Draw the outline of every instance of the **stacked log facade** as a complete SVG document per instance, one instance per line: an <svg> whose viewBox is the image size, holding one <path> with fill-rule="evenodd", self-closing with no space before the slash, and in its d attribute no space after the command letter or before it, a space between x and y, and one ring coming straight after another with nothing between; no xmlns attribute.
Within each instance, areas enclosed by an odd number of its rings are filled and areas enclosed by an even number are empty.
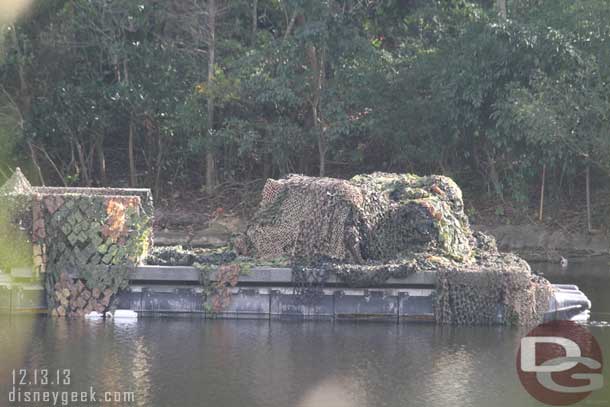
<svg viewBox="0 0 610 407"><path fill-rule="evenodd" d="M145 258L152 243L152 196L149 190L117 189L31 187L19 171L0 192L4 204L17 201L20 205L11 205L6 210L10 221L22 234L20 241L27 249L27 254L19 267L31 270L31 281L40 282L46 289L48 309L55 316L82 316L92 312L104 313L111 309L117 293L128 285L128 274Z"/></svg>

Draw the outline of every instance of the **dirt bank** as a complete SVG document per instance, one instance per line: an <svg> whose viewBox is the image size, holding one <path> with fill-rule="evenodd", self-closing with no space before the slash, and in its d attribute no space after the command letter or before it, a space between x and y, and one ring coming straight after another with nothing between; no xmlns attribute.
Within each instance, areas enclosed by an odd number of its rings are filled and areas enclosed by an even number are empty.
<svg viewBox="0 0 610 407"><path fill-rule="evenodd" d="M584 206L582 202L576 200L570 204L549 206L545 211L545 223L537 223L537 207L532 206L525 210L518 210L506 202L502 206L496 202L486 201L483 196L469 193L470 199L465 199L465 206L473 229L482 231L496 237L499 248L504 251L514 251L529 261L543 261L558 262L561 256L568 258L583 258L607 255L610 249L609 228L606 223L610 209L601 203L607 202L607 197L603 194L593 200L600 205L593 208L593 224L596 228L594 234L587 233ZM259 202L263 181L262 181L237 188L225 188L222 193L210 197L198 191L184 192L168 200L162 199L157 204L155 227L156 245L184 245L196 247L218 247L226 244L232 235L243 231Z"/></svg>
<svg viewBox="0 0 610 407"><path fill-rule="evenodd" d="M600 256L607 255L610 247L610 241L605 234L589 234L567 231L542 225L530 224L521 225L472 225L473 229L485 232L496 237L499 248L503 251L512 251L516 252L528 261L559 261L560 257L574 258ZM184 245L196 247L216 247L225 245L233 234L243 231L247 222L245 218L232 214L221 214L204 223L194 217L190 223L181 215L182 222L178 224L166 224L155 231L155 244L164 246L173 245Z"/></svg>
<svg viewBox="0 0 610 407"><path fill-rule="evenodd" d="M589 234L567 231L542 225L530 224L522 225L473 225L473 229L482 231L495 236L500 249L504 251L512 251L516 252L528 261L559 261L560 257L574 258L600 256L607 255L610 247L610 242L606 234Z"/></svg>

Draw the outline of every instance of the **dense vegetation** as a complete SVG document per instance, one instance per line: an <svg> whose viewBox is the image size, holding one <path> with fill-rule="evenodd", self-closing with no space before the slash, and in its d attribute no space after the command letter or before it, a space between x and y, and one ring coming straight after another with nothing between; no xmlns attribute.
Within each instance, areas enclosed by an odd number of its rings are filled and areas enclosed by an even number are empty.
<svg viewBox="0 0 610 407"><path fill-rule="evenodd" d="M313 175L343 176L375 170L446 174L499 200L510 199L526 203L537 200L543 168L546 175L546 189L556 196L572 196L580 192L587 172L596 186L606 184L610 166L609 81L610 71L610 4L605 0L322 0L138 0L37 0L19 19L4 22L0 74L0 175L25 158L31 162L30 173L46 184L150 186L161 195L177 188L214 188L221 183L238 182L295 172Z"/></svg>

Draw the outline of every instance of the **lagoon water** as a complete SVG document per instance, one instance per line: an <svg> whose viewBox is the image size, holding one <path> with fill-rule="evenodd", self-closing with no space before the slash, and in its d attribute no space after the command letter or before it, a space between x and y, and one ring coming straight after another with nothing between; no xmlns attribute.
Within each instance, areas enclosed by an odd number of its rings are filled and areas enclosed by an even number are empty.
<svg viewBox="0 0 610 407"><path fill-rule="evenodd" d="M0 318L0 405L47 405L51 404L9 403L13 369L27 369L28 379L33 382L34 369L47 369L54 378L58 370L69 369L70 385L28 385L21 387L21 391L89 391L92 385L98 398L105 392L133 392L135 402L102 403L104 405L178 407L202 406L223 407L246 407L439 406L509 407L542 405L527 394L518 380L515 365L517 347L526 330L501 327L451 327L422 324L359 323L239 321L221 321L153 319L113 321L58 320L26 317ZM610 321L610 271L607 260L572 263L566 271L550 264L532 265L555 283L577 283L593 302L592 321ZM610 406L610 327L589 326L606 355L605 378L608 385L578 405ZM68 403L70 407L87 403Z"/></svg>

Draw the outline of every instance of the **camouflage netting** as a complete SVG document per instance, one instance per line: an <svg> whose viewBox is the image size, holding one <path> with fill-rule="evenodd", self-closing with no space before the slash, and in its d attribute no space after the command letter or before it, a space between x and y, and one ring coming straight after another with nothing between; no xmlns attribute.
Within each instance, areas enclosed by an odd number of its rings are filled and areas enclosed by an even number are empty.
<svg viewBox="0 0 610 407"><path fill-rule="evenodd" d="M54 315L82 315L91 311L104 312L112 305L112 300L118 291L127 285L129 271L145 257L152 241L152 202L149 190L134 190L32 187L19 171L2 189L6 191L2 197L2 203L13 202L17 196L21 205L17 207L12 203L9 211L29 237L29 257L40 276L44 274L49 306Z"/></svg>
<svg viewBox="0 0 610 407"><path fill-rule="evenodd" d="M155 247L149 252L145 261L148 265L171 266L192 266L196 264L209 265L215 265L232 262L237 259L237 255L228 247L224 247L212 249L204 248L185 249L181 246L166 246L164 247Z"/></svg>
<svg viewBox="0 0 610 407"><path fill-rule="evenodd" d="M246 233L248 249L253 256L261 258L288 257L306 259L330 258L340 262L362 264L370 260L386 261L418 251L436 248L449 257L462 260L468 259L471 255L469 240L471 234L466 216L464 215L461 191L450 178L439 176L419 177L408 174L404 175L380 173L369 174L357 176L348 181L328 178L316 178L293 175L281 180L268 180L264 188L260 206Z"/></svg>
<svg viewBox="0 0 610 407"><path fill-rule="evenodd" d="M548 309L554 290L551 284L545 279L533 274L527 262L513 253L499 253L494 239L479 232L475 234L477 244L475 251L475 262L461 267L445 267L437 270L437 294L435 310L435 319L440 323L459 325L478 325L497 324L530 326L542 322L544 314Z"/></svg>
<svg viewBox="0 0 610 407"><path fill-rule="evenodd" d="M440 323L459 325L484 325L495 324L531 326L542 322L543 313L548 309L550 299L553 295L553 288L545 279L529 274L517 269L511 269L505 270L501 268L471 271L449 270L438 271L437 279L437 299L435 311L435 319Z"/></svg>
<svg viewBox="0 0 610 407"><path fill-rule="evenodd" d="M461 190L450 178L439 176L420 177L409 174L374 173L369 175L360 175L348 180L299 176L294 175L278 180L268 180L264 188L260 206L245 234L234 241L237 252L260 259L291 258L297 285L323 283L329 272L352 286L369 286L382 283L390 278L403 278L414 272L433 271L438 272L436 318L439 323L466 324L497 323L527 325L541 320L549 305L552 288L548 281L534 276L526 262L514 255L498 253L494 239L481 233L472 233L464 211Z"/></svg>

